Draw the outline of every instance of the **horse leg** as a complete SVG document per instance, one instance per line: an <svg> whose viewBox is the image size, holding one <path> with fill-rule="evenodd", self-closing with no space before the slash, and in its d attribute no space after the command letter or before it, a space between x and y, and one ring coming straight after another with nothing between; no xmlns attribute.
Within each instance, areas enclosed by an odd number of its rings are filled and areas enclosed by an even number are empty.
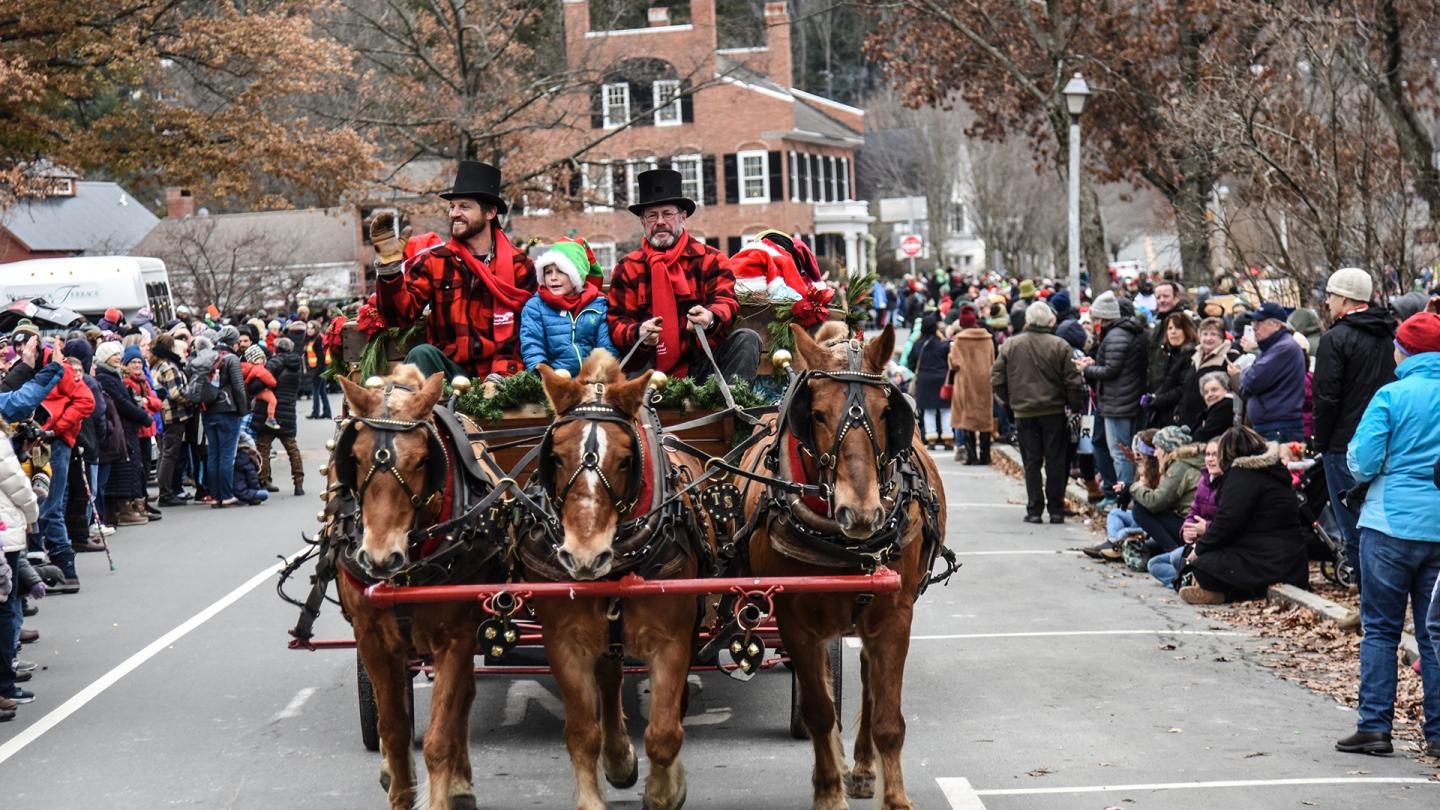
<svg viewBox="0 0 1440 810"><path fill-rule="evenodd" d="M854 748L855 766L845 778L846 794L851 798L872 798L874 794L875 770L875 750L871 732L872 697L868 686L870 682L870 655L867 649L862 649L860 656L861 682L861 709L856 729Z"/></svg>
<svg viewBox="0 0 1440 810"><path fill-rule="evenodd" d="M652 700L649 720L645 734L645 746L650 766L642 803L643 810L679 810L685 803L687 792L685 769L679 755L684 739L682 707L685 701L692 652L690 644L678 641L687 638L694 623L693 612L669 611L676 618L667 636L677 642L657 646L649 661ZM665 604L653 605L656 611L667 609Z"/></svg>
<svg viewBox="0 0 1440 810"><path fill-rule="evenodd" d="M545 645L550 664L565 706L565 739L576 781L576 810L607 810L600 788L597 769L602 739L601 729L597 717L598 690L595 675L597 651L580 642L581 633L571 632L554 639L547 636ZM581 616L557 612L553 619L542 615L542 625L555 626L555 621L575 619L577 624L583 621ZM603 630L592 630L592 638L603 638Z"/></svg>
<svg viewBox="0 0 1440 810"><path fill-rule="evenodd" d="M912 805L906 793L903 776L902 753L906 726L902 711L901 700L905 662L908 652L908 632L897 632L894 622L882 626L862 629L864 648L871 658L871 669L874 677L866 679L865 688L871 701L871 736L879 757L883 789L881 810L912 810Z"/></svg>
<svg viewBox="0 0 1440 810"><path fill-rule="evenodd" d="M596 661L595 678L599 688L602 738L602 763L606 780L613 786L623 789L633 787L638 780L638 762L634 747L628 736L622 705L623 661L621 657L604 654Z"/></svg>
<svg viewBox="0 0 1440 810"><path fill-rule="evenodd" d="M469 755L469 714L476 691L474 669L474 634L463 633L431 647L436 673L432 697L431 717L424 741L424 756L429 777L430 807L451 810L476 810L476 803L471 782Z"/></svg>
<svg viewBox="0 0 1440 810"><path fill-rule="evenodd" d="M780 614L778 623L782 640L792 662L799 687L801 715L814 747L815 763L812 774L813 796L813 810L848 810L843 783L844 753L829 684L826 641L809 630L798 630Z"/></svg>
<svg viewBox="0 0 1440 810"><path fill-rule="evenodd" d="M405 703L405 679L409 678L407 653L393 617L388 615L365 629L356 618L356 635L360 656L373 685L378 712L378 730L382 760L380 782L387 792L392 810L411 810L416 793L414 766L410 750L410 716Z"/></svg>

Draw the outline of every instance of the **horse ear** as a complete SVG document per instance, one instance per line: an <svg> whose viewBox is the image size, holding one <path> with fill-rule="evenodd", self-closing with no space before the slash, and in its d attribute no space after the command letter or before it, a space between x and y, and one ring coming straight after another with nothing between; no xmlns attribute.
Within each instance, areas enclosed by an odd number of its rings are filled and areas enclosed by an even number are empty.
<svg viewBox="0 0 1440 810"><path fill-rule="evenodd" d="M428 377L412 401L417 409L415 418L419 418L433 411L444 391L444 372L437 371Z"/></svg>
<svg viewBox="0 0 1440 810"><path fill-rule="evenodd" d="M895 334L892 326L887 324L881 335L867 344L864 353L864 366L868 373L878 374L883 373L893 353L895 340Z"/></svg>
<svg viewBox="0 0 1440 810"><path fill-rule="evenodd" d="M336 376L341 385L343 394L350 407L351 411L362 416L369 416L373 414L379 403L380 394L353 382L344 376Z"/></svg>
<svg viewBox="0 0 1440 810"><path fill-rule="evenodd" d="M562 377L546 364L540 364L535 368L540 375L543 387L552 409L558 415L567 412L582 400L582 387L579 383L568 377Z"/></svg>
<svg viewBox="0 0 1440 810"><path fill-rule="evenodd" d="M638 414L645 401L645 397L648 384L651 378L652 372L648 370L634 379L609 385L605 390L604 399L607 403L617 408L632 418Z"/></svg>
<svg viewBox="0 0 1440 810"><path fill-rule="evenodd" d="M829 353L814 340L804 328L792 323L789 327L792 334L796 351L791 360L799 371L803 371L813 368L823 368L828 360Z"/></svg>

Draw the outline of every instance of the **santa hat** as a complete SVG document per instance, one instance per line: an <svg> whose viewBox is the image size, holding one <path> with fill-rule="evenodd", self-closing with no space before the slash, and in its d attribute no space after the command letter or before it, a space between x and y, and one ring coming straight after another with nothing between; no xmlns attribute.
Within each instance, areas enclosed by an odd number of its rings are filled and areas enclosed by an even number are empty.
<svg viewBox="0 0 1440 810"><path fill-rule="evenodd" d="M569 278L575 291L580 291L586 282L586 278L593 275L597 280L603 277L601 269L595 261L594 255L585 240L560 240L547 249L535 262L538 285L543 286L545 268L552 264Z"/></svg>
<svg viewBox="0 0 1440 810"><path fill-rule="evenodd" d="M1398 328L1394 343L1408 356L1431 352L1440 352L1440 315L1430 312L1419 312L1408 319Z"/></svg>

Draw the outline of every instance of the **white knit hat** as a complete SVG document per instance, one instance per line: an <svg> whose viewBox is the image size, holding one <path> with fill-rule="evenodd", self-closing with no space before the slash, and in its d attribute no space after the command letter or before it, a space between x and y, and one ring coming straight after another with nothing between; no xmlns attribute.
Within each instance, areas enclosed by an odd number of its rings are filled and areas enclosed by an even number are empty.
<svg viewBox="0 0 1440 810"><path fill-rule="evenodd" d="M568 277L576 292L583 290L585 273L580 272L584 261L584 269L588 273L589 267L585 257L585 247L579 243L562 241L556 243L549 248L535 261L537 284L543 287L545 267L552 264Z"/></svg>
<svg viewBox="0 0 1440 810"><path fill-rule="evenodd" d="M1363 302L1369 302L1373 293L1373 280L1369 273L1358 267L1347 267L1335 271L1329 278L1326 289L1326 293L1335 294L1353 300Z"/></svg>

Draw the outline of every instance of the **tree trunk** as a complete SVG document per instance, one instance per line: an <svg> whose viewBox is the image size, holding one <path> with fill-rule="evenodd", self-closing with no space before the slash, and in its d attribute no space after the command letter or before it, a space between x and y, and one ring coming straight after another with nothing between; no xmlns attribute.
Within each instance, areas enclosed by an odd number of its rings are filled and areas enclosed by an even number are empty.
<svg viewBox="0 0 1440 810"><path fill-rule="evenodd" d="M1084 269L1088 272L1091 288L1095 297L1111 288L1104 234L1103 220L1097 193L1093 185L1082 171L1081 208L1081 258Z"/></svg>
<svg viewBox="0 0 1440 810"><path fill-rule="evenodd" d="M1213 281L1209 202L1214 182L1207 172L1187 172L1181 179L1177 193L1170 199L1178 235L1184 285L1190 288L1203 285L1209 286Z"/></svg>

